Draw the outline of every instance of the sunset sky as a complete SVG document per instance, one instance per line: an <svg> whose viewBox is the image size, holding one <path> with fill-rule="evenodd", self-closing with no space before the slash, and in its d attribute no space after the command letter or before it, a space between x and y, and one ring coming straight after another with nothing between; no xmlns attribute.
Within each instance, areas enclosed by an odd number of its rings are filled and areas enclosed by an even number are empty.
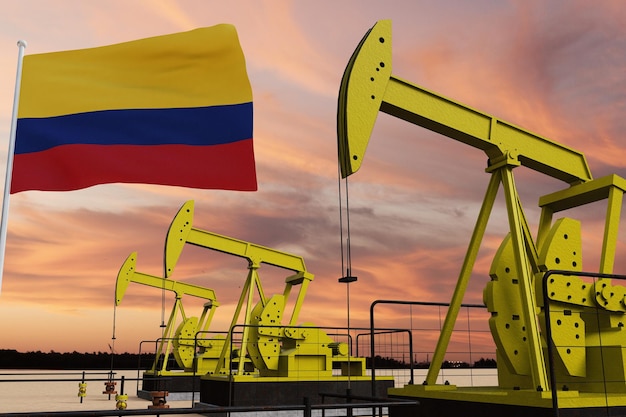
<svg viewBox="0 0 626 417"><path fill-rule="evenodd" d="M137 270L162 276L164 238L172 218L184 201L195 200L195 227L303 256L313 279L300 318L324 326L346 326L347 314L346 286L337 282L341 271L336 132L337 95L345 65L365 32L379 19L393 20L393 75L409 81L583 152L595 178L614 173L626 178L626 9L622 0L590 2L581 0L529 1L479 0L475 1L261 0L208 1L112 0L25 0L0 2L0 171L5 171L19 38L28 41L27 54L93 47L224 23L237 27L254 96L254 137L259 191L238 192L146 185L103 185L72 192L22 192L11 197L4 276L0 298L0 349L105 352L112 339L115 278L128 253L138 251ZM369 304L378 299L449 302L489 178L485 172L486 156L481 151L383 114L378 119L361 171L349 178L352 270L359 280L350 286L350 318L352 326L368 326ZM189 246L171 278L215 289L220 304L213 327L226 330L248 271L244 260ZM136 351L140 341L158 338L164 309L167 316L173 298L167 293L164 306L160 290L131 284L121 305L116 310L116 351ZM465 301L480 304L493 254L507 232L505 203L499 196ZM538 219L537 198L567 186L521 167L515 171L517 183L533 231ZM585 270L597 269L605 205L598 203L582 211ZM259 272L267 294L281 293L287 273L264 267ZM199 314L202 304L192 299L183 301L189 316ZM621 228L618 251L625 252L626 228ZM626 274L626 260L619 258L614 272Z"/></svg>

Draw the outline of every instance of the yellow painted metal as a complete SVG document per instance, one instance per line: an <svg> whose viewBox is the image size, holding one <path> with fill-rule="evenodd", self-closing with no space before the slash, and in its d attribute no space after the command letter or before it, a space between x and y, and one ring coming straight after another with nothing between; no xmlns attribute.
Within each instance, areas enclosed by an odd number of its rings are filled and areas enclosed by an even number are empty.
<svg viewBox="0 0 626 417"><path fill-rule="evenodd" d="M440 371L460 308L465 292L487 223L490 214L503 176L502 170L511 170L505 162L491 165L488 171L492 173L491 180L480 211L475 230L472 236L467 254L447 313L426 379L425 383L429 385L434 384ZM525 216L515 189L509 185L505 190L505 194L511 196L508 200L510 204L509 217L513 223L519 225L519 237L521 241L519 247L523 248L525 260L523 263L529 265L532 273L537 273L543 268L539 265L537 251L533 242ZM544 389L547 381L541 379L546 373L537 373L534 380L524 384L525 378L516 378L516 383L503 382L504 386L523 386L527 385ZM533 359L528 360L531 353L526 342L520 345L520 341L516 339L512 344L519 345L517 349L517 362L524 362L525 369L528 369ZM513 305L520 304L517 310L517 316L522 317L524 311L520 303L523 296L519 286L515 286L516 291L507 295L514 297L516 301L512 301ZM542 366L543 358L535 356L534 360L537 364L537 370ZM535 301L534 292L531 287L526 296L532 296ZM498 344L501 335L494 333L494 338ZM538 329L530 336L538 340ZM492 331L496 332L498 327L491 324ZM503 174L512 179L512 173ZM541 356L538 349L534 354ZM502 363L509 358L504 357ZM527 328L524 324L519 327ZM534 319L529 322L534 324ZM498 355L503 356L502 351ZM513 265L508 265L509 269Z"/></svg>
<svg viewBox="0 0 626 417"><path fill-rule="evenodd" d="M175 292L175 302L159 344L152 369L145 373L157 376L188 375L189 371L211 378L226 378L231 382L244 381L248 382L310 380L371 380L365 372L365 359L351 357L348 345L334 340L312 323L297 324L308 286L315 276L306 269L303 257L199 229L193 226L194 202L188 200L174 217L167 234L165 249L164 273L168 278L172 275L185 245L189 244L243 258L248 261L248 273L226 335L207 338L199 337L199 332L207 332L217 303L214 291L207 288L141 273L136 271L136 253L131 253L119 271L116 287L116 306L121 302L130 282ZM282 294L266 295L258 273L263 263L289 270ZM181 300L184 294L207 299L201 317L187 317ZM171 351L177 362L186 372L170 371L166 368ZM289 317L288 325L283 324L283 316ZM342 369L339 375L333 374L333 369ZM390 380L394 377L376 377L380 380ZM242 333L241 337L234 338L235 331ZM294 288L298 288L297 295L293 299ZM289 315L286 307L292 308Z"/></svg>
<svg viewBox="0 0 626 417"><path fill-rule="evenodd" d="M251 265L257 266L261 263L267 264L294 271L298 275L294 277L288 277L286 281L293 281L301 279L312 280L314 276L307 271L303 258L299 256L237 239L198 229L193 227L194 201L187 201L181 208L173 220L167 233L165 251L165 269L167 278L171 275L173 271L185 244L191 244L247 259Z"/></svg>
<svg viewBox="0 0 626 417"><path fill-rule="evenodd" d="M387 393L395 396L425 398L444 400L452 400L488 404L499 404L509 406L523 406L536 408L538 413L550 415L553 405L550 391L511 390L505 391L492 387L457 387L452 385L444 386L407 385L400 388L390 388ZM604 395L595 395L570 389L565 391L558 391L559 407L562 411L568 409L581 408L590 415L606 415L606 407L626 407L626 396L622 393L615 392ZM533 415L531 410L528 414Z"/></svg>
<svg viewBox="0 0 626 417"><path fill-rule="evenodd" d="M202 373L215 368L224 343L223 337L217 337L210 339L195 339L196 332L208 330L218 304L214 290L208 288L142 273L136 270L137 253L133 252L127 258L118 272L115 294L115 306L120 304L130 283L132 282L175 293L175 300L162 337L159 342L151 372L163 375L171 373L167 368L169 355L173 353L177 363L186 372ZM186 295L208 300L203 307L200 317L187 317L181 299ZM164 358L159 369L158 364L162 354Z"/></svg>
<svg viewBox="0 0 626 417"><path fill-rule="evenodd" d="M622 191L626 191L626 180L616 175L612 174L584 183L575 185L571 187L540 197L539 202L539 206L543 208L548 207L554 212L557 212L582 206L608 198L611 187Z"/></svg>
<svg viewBox="0 0 626 417"><path fill-rule="evenodd" d="M172 274L185 245L189 244L244 258L248 261L248 274L230 324L230 330L223 341L221 353L217 359L215 368L209 370L208 375L244 378L248 376L255 378L280 378L284 380L296 380L332 377L333 363L341 367L343 372L349 372L353 376L365 377L365 362L363 358L352 358L346 354L346 346L337 343L323 331L310 323L296 325L308 287L314 277L306 268L303 258L295 255L237 239L202 230L193 226L194 204L189 200L180 209L171 224L166 238L165 257L165 272L167 276ZM286 277L283 293L267 297L259 276L259 270L262 264L268 264L291 271L290 275ZM227 367L234 330L240 326L242 330L240 346L236 351L238 366L234 375ZM294 301L289 301L294 286L299 289ZM246 367L248 356L256 372L252 372ZM182 329L191 336L193 325L190 321L189 330ZM292 306L291 313L287 315L286 306ZM283 316L288 317L288 324L283 324Z"/></svg>
<svg viewBox="0 0 626 417"><path fill-rule="evenodd" d="M584 283L576 277L570 277L566 280L552 280L547 287L551 299L573 305L566 308L552 308L550 315L553 340L556 348L556 352L565 370L561 371L557 366L558 380L562 379L563 375L570 375L576 377L586 377L586 352L585 323L580 314L583 306L594 308L593 301L592 286ZM572 271L582 271L582 244L581 225L579 221L569 218L561 218L555 223L541 248L540 261L549 270L562 269ZM540 313L541 323L545 321L544 313Z"/></svg>
<svg viewBox="0 0 626 417"><path fill-rule="evenodd" d="M524 317L520 292L520 283L512 240L510 233L502 243L495 256L490 271L491 281L487 283L483 293L483 300L490 314L489 324L497 350L499 369L498 375L500 387L534 389L529 366L529 347L527 333L528 323Z"/></svg>
<svg viewBox="0 0 626 417"><path fill-rule="evenodd" d="M282 295L275 294L264 304L259 302L253 310L250 331L247 336L248 351L252 361L261 372L261 376L264 375L263 371L270 370L278 371L279 365L280 352L284 329L281 325L283 308L285 301Z"/></svg>
<svg viewBox="0 0 626 417"><path fill-rule="evenodd" d="M555 371L557 380L570 389L588 393L626 393L626 335L623 331L624 325L624 315L619 310L618 306L611 308L597 301L603 298L595 295L600 286L576 276L563 276L556 274L551 276L547 284L548 296L551 301L550 323L557 356ZM562 218L556 221L541 248L540 260L549 270L562 269L576 271L582 270L582 242L580 221L568 218ZM614 301L618 299L623 300L624 286L609 286L601 288L615 293ZM543 324L545 318L542 312L540 319ZM609 284L608 280L604 280L603 284Z"/></svg>
<svg viewBox="0 0 626 417"><path fill-rule="evenodd" d="M547 219L541 222L549 225L552 213L582 206L607 199L604 235L599 272L608 274L612 273L613 269L623 196L626 191L626 180L616 175L609 175L601 178L544 196L540 198L539 205L546 214L541 215ZM548 226L540 227L540 234L547 232Z"/></svg>
<svg viewBox="0 0 626 417"><path fill-rule="evenodd" d="M434 385L441 369L441 365L444 361L445 355L461 306L470 277L480 248L480 244L485 232L490 214L496 197L500 181L499 175L492 175L479 214L470 242L448 311L445 318L437 345L425 381L427 385Z"/></svg>
<svg viewBox="0 0 626 417"><path fill-rule="evenodd" d="M581 226L578 220L567 218L557 220L546 237L545 242L541 244L540 261L548 270L555 270L582 271L582 247ZM583 307L596 308L593 285L584 282L578 277L572 276L565 280L559 280L553 279L548 282L549 299ZM538 292L539 292L540 282L537 282ZM538 298L542 300L543 296Z"/></svg>
<svg viewBox="0 0 626 417"><path fill-rule="evenodd" d="M501 172L508 215L515 262L518 273L520 297L523 317L527 324L528 352L529 367L533 383L537 390L548 390L548 381L546 368L541 346L540 333L536 323L537 305L533 287L532 274L526 246L530 243L525 241L522 226L524 213L520 210L511 167L505 167Z"/></svg>
<svg viewBox="0 0 626 417"><path fill-rule="evenodd" d="M87 383L85 382L81 382L77 385L79 386L78 397L81 397L81 399L87 396Z"/></svg>
<svg viewBox="0 0 626 417"><path fill-rule="evenodd" d="M607 200L604 232L599 272L609 274L613 272L618 235L619 223L622 207L623 195L626 190L626 180L616 175L609 175L601 178L541 197L538 204L542 207L542 217L551 218L551 213L571 209L603 200ZM613 286L611 279L598 279L594 286L595 302L598 307L615 312L626 313L626 290L621 286ZM548 227L542 227L539 232L545 231ZM548 224L549 220L543 222Z"/></svg>
<svg viewBox="0 0 626 417"><path fill-rule="evenodd" d="M244 325L242 339L245 341L249 340L250 324L252 317L252 306L254 293L253 288L259 288L260 301L261 305L267 302L265 297L261 289L260 281L258 275L257 267L250 267L248 275L234 314L230 326L231 331L228 332L227 341L230 344L232 340L232 329L236 327L245 301L245 308ZM247 343L243 343L240 352L240 359L248 356L248 347ZM237 374L243 374L244 367L240 360ZM218 366L212 373L219 374L222 370L222 366ZM224 359L227 353L226 349L224 349L220 358Z"/></svg>
<svg viewBox="0 0 626 417"><path fill-rule="evenodd" d="M551 229L554 212L549 206L543 206L541 212L537 232L536 244L538 248L542 247L547 235L549 234Z"/></svg>
<svg viewBox="0 0 626 417"><path fill-rule="evenodd" d="M466 106L391 75L391 21L385 20L377 23L365 36L351 58L344 73L339 93L338 120L339 161L343 178L347 177L359 169L379 110L409 122L429 129L484 151L491 161L504 156L516 159L523 165L537 171L572 184L591 180L591 173L583 154L559 144Z"/></svg>
<svg viewBox="0 0 626 417"><path fill-rule="evenodd" d="M115 293L115 305L120 305L128 286L132 282L174 292L177 298L181 298L185 295L188 295L207 300L211 300L214 306L218 305L215 292L211 289L183 282L176 281L138 272L136 268L137 252L132 252L126 259L120 269L117 276Z"/></svg>
<svg viewBox="0 0 626 417"><path fill-rule="evenodd" d="M346 177L359 169L384 96L391 74L392 63L391 48L391 20L381 20L365 36L353 54L346 68L342 79L338 101L338 117L337 122L338 132L339 160L342 176Z"/></svg>
<svg viewBox="0 0 626 417"><path fill-rule="evenodd" d="M288 296L294 285L299 285L300 290L292 311L290 323L296 322L310 281L315 277L307 271L303 258L292 254L203 230L193 227L194 201L187 201L180 209L170 225L166 238L164 270L167 276L172 274L185 245L190 244L247 259L249 272L233 317L231 323L231 330L238 322L245 305L244 328L243 340L247 340L252 315L252 307L255 288L259 295L261 304L265 305L267 301L261 282L258 276L258 268L263 263L293 271L295 273L286 278L285 294ZM210 371L217 374L221 372L228 356L232 337L230 331L223 345L221 354L215 368ZM241 358L245 358L248 347L245 343L239 352ZM239 374L244 374L245 361L239 360Z"/></svg>
<svg viewBox="0 0 626 417"><path fill-rule="evenodd" d="M527 324L528 355L526 359L534 387L540 390L547 389L548 384L536 316L537 307L534 290L533 274L538 270L536 249L529 232L513 180L512 167L523 165L571 184L591 181L590 171L582 154L539 136L394 77L391 73L391 25L389 21L380 21L368 32L350 60L343 77L339 94L338 125L339 160L344 178L359 169L379 110L409 122L435 131L484 151L489 158L488 172L492 172L492 181L484 205L490 209L500 181L503 185L512 237L515 262L519 275L519 297L521 301L521 313ZM435 381L448 344L482 236L481 228L488 217L488 212L487 217L479 221L457 284L426 381L429 385Z"/></svg>
<svg viewBox="0 0 626 417"><path fill-rule="evenodd" d="M565 218L552 222L555 213L607 199L605 224L599 273L613 273L616 254L619 223L626 183L623 178L613 175L594 180L583 154L574 150L393 76L392 71L390 21L379 21L364 37L350 59L343 76L339 93L337 120L339 164L344 178L354 173L360 168L378 113L383 112L484 151L488 158L487 173L491 173L491 179L424 385L390 390L395 395L403 395L410 391L428 392L453 391L457 388L435 386L473 266L500 183L503 187L510 232L497 253L490 272L492 280L484 290L484 300L492 314L490 325L497 348L499 387L517 403L524 397L545 400L549 384L546 367L546 348L541 329L545 324L544 308L551 308L551 327L558 358L554 374L572 389L590 393L604 393L608 399L611 393L626 392L626 335L625 330L626 288L601 278L594 284L577 277L554 277L548 284L550 306L544 306L541 282L545 271L559 269L580 271L582 267L582 242L579 222ZM523 166L565 182L569 187L540 198L541 215L535 241L532 236L515 185L513 168ZM579 408L595 402L597 397L579 401L578 392L559 392L559 396Z"/></svg>
<svg viewBox="0 0 626 417"><path fill-rule="evenodd" d="M615 187L610 187L607 201L606 220L603 241L603 248L601 254L600 267L599 272L607 274L611 274L613 270L618 235L619 221L621 213L624 189L619 190Z"/></svg>
<svg viewBox="0 0 626 417"><path fill-rule="evenodd" d="M193 226L194 201L187 201L181 208L173 220L167 233L165 251L165 273L171 275L186 243L247 259L249 272L231 322L231 329L235 327L239 322L242 311L245 311L243 322L243 340L249 340L250 326L254 319L253 305L255 289L259 296L261 306L266 306L267 300L258 272L259 267L263 264L268 264L295 272L285 279L285 285L282 309L284 310L287 299L294 285L299 286L299 290L289 321L290 325L294 325L297 321L309 282L313 280L314 275L307 271L303 258L296 255L199 229ZM225 339L223 348L215 369L210 371L218 375L222 371L227 359L232 338L231 331ZM243 343L239 352L240 358L245 358L248 352L249 344ZM245 361L239 360L238 373L242 375L245 371Z"/></svg>
<svg viewBox="0 0 626 417"><path fill-rule="evenodd" d="M258 303L253 310L252 319L247 345L251 360L259 371L260 377L280 377L293 379L320 378L332 377L333 363L337 358L347 358L348 353L347 346L337 343L324 332L311 323L306 323L296 327L282 326L282 314L285 303L284 295L276 294L270 298L265 305ZM364 367L358 367L357 371L351 375L358 376L364 376ZM364 364L355 359L355 363Z"/></svg>
<svg viewBox="0 0 626 417"><path fill-rule="evenodd" d="M576 277L571 277L567 280L555 280L547 284L551 300L572 304L566 308L553 308L550 314L550 326L553 330L552 339L556 347L556 352L565 370L556 369L558 379L562 380L565 374L577 377L585 377L587 373L587 367L585 329L585 321L581 318L582 307L595 308L593 301L593 287ZM568 218L561 218L555 223L541 248L540 260L548 270L564 269L571 271L582 271L582 237L580 221ZM540 316L543 322L545 320L543 311Z"/></svg>

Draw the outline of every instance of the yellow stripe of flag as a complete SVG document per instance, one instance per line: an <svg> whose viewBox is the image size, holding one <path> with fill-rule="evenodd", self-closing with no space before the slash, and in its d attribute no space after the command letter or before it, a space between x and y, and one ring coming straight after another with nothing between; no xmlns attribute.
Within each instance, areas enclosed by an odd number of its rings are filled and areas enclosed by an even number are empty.
<svg viewBox="0 0 626 417"><path fill-rule="evenodd" d="M246 103L252 101L252 91L246 73L245 61L234 25L223 24L216 26L96 48L30 55L24 58L18 118L40 118L103 110L167 108L185 108Z"/></svg>

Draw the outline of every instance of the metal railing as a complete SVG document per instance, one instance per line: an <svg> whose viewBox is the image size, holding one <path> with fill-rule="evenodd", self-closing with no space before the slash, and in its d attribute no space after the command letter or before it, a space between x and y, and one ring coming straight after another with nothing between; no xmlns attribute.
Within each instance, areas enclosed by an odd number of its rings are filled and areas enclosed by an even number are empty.
<svg viewBox="0 0 626 417"><path fill-rule="evenodd" d="M449 307L450 303L412 301L396 300L375 300L370 306L370 357L376 358L376 349L375 336L392 332L386 331L381 331L381 329L376 327L375 312L376 307L382 305L411 306L436 307ZM416 332L426 331L435 332L440 331L440 328L426 329L416 329L411 326L403 331L409 335L408 340L409 357L410 371L409 384L415 384L414 367L415 369L413 337ZM461 307L467 309L480 309L486 311L486 307L481 304L462 304ZM376 361L372 360L371 367L372 382L375 379L377 370ZM472 331L471 326L468 322L468 328L465 330L468 340ZM470 346L468 352L462 352L462 354L471 356L471 340L468 341ZM494 351L487 353L495 355L495 347ZM399 333L399 329L395 329L394 333Z"/></svg>
<svg viewBox="0 0 626 417"><path fill-rule="evenodd" d="M309 398L305 397L302 404L274 406L230 406L226 407L218 406L204 407L156 409L110 410L77 411L35 412L0 413L0 417L73 417L144 416L177 415L198 414L197 415L239 413L254 413L255 415L259 412L292 411L300 412L303 417L311 417L314 410L321 410L322 414L326 410L345 410L346 415L351 415L354 409L378 409L384 407L406 407L419 405L418 401L401 400L379 401L364 401L360 403L325 404L311 404Z"/></svg>

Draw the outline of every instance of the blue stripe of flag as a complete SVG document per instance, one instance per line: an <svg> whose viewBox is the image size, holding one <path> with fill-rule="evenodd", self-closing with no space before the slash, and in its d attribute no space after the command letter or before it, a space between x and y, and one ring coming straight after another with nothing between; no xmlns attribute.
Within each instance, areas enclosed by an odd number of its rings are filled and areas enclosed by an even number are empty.
<svg viewBox="0 0 626 417"><path fill-rule="evenodd" d="M18 120L15 154L22 154L42 151L63 145L74 144L119 145L151 145L178 144L199 146L225 144L253 138L253 103L249 102L240 104L189 108L139 109L108 110L44 118L23 118Z"/></svg>

